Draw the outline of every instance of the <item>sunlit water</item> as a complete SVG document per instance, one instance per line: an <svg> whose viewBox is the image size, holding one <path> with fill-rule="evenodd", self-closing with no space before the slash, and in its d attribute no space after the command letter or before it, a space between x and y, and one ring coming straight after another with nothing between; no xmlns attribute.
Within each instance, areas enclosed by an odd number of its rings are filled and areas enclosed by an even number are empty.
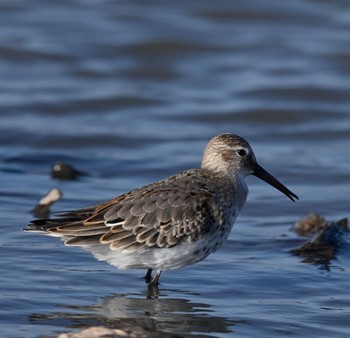
<svg viewBox="0 0 350 338"><path fill-rule="evenodd" d="M292 224L314 210L332 221L349 216L350 166L350 4L343 1L222 1L128 2L67 0L60 2L30 1L5 1L0 4L0 233L1 272L0 277L0 313L1 337L28 337L51 336L93 325L103 325L120 328L141 327L164 336L179 335L185 337L347 337L349 333L350 298L349 293L349 245L346 237L335 259L320 265L308 263L288 252L304 241L289 230ZM195 266L162 274L159 299L147 299L143 276L146 271L119 271L76 248L68 248L56 239L20 231L32 217L31 210L42 195L55 186L64 192L64 198L54 206L54 211L84 207L185 169L198 166L206 142L213 136L222 132L234 132L249 140L261 164L301 198L295 204L280 193L254 177L248 178L250 195L229 239L222 249ZM50 168L58 159L71 164L86 174L73 182L50 179Z"/></svg>

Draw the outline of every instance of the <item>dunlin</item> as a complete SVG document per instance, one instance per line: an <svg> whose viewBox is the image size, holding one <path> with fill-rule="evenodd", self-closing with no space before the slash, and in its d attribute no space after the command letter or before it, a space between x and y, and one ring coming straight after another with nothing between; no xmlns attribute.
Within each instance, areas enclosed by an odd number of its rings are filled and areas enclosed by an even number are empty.
<svg viewBox="0 0 350 338"><path fill-rule="evenodd" d="M228 237L235 220L246 200L248 189L244 179L248 175L255 175L283 193L293 201L299 198L259 165L248 142L239 136L230 134L222 134L211 139L205 148L200 169L189 169L167 178L134 190L94 206L59 214L57 218L36 220L32 221L27 230L43 232L49 235L59 237L64 240L67 246L79 246L91 252L97 259L105 261L121 269L147 269L146 280L151 285L157 285L162 270L175 269L199 262L218 249ZM151 277L152 270L156 270L155 277Z"/></svg>

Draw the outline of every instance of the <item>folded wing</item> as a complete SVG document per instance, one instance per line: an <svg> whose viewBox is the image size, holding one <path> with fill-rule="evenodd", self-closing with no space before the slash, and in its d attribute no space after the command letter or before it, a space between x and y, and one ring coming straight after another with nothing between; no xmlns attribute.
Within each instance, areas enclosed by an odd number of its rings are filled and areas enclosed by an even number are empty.
<svg viewBox="0 0 350 338"><path fill-rule="evenodd" d="M86 246L97 244L106 244L113 250L121 250L129 252L146 250L150 248L169 248L183 241L191 242L215 230L214 213L220 212L220 205L211 200L213 195L204 190L190 191L171 188L173 189L139 189L103 203L97 206L60 214L58 218L46 220L36 220L29 225L30 231L42 231L54 236L60 237L65 240L65 245Z"/></svg>

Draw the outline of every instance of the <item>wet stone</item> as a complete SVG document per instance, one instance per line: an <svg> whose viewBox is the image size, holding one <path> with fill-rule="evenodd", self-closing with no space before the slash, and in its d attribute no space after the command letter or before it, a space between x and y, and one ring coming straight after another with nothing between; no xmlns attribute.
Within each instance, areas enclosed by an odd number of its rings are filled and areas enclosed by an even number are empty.
<svg viewBox="0 0 350 338"><path fill-rule="evenodd" d="M344 243L345 239L345 235L348 230L348 221L347 217L336 222L327 222L323 216L312 213L295 224L292 229L294 231L300 236L306 237L306 241L302 245L295 249L291 250L293 254L304 257L304 262L313 263L319 263L328 264L331 260L336 258L336 254L339 249Z"/></svg>
<svg viewBox="0 0 350 338"><path fill-rule="evenodd" d="M60 200L63 194L61 190L57 188L53 188L45 195L44 195L33 209L32 211L35 217L42 218L46 218L49 216L50 212L50 207L59 200Z"/></svg>
<svg viewBox="0 0 350 338"><path fill-rule="evenodd" d="M72 166L63 162L56 162L51 169L51 177L56 179L69 180L73 180L77 178L79 176L83 174Z"/></svg>

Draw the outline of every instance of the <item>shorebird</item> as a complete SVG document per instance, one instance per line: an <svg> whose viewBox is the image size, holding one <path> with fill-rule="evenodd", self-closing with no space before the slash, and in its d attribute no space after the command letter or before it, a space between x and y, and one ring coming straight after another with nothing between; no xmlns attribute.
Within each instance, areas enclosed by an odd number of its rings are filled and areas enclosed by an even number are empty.
<svg viewBox="0 0 350 338"><path fill-rule="evenodd" d="M293 201L299 198L258 164L252 149L246 140L234 134L221 134L210 140L204 151L200 168L186 170L164 179L131 191L102 203L82 209L61 213L56 218L33 220L26 230L40 232L61 238L67 246L79 246L89 251L99 260L103 260L121 269L147 269L146 282L153 286L158 284L160 275L163 270L176 269L199 262L218 249L228 237L237 216L246 201L248 189L244 179L246 175L255 175L283 193ZM157 270L152 280L152 270Z"/></svg>

